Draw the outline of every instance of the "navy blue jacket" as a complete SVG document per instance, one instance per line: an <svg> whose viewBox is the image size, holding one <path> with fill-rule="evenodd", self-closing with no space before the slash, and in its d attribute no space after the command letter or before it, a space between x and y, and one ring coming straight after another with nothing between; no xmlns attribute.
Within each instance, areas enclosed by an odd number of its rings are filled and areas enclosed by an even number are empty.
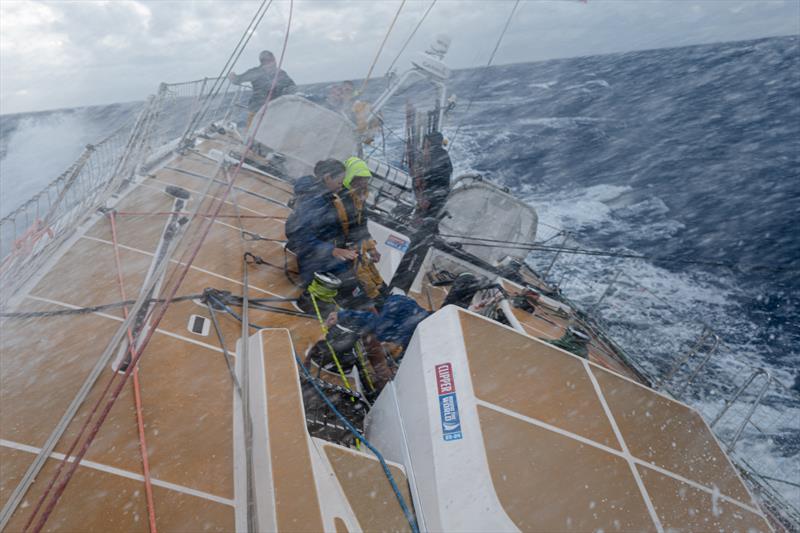
<svg viewBox="0 0 800 533"><path fill-rule="evenodd" d="M404 349L408 345L418 324L431 314L422 308L411 298L401 295L391 295L386 300L378 315L371 312L343 309L338 312L337 319L344 327L356 327L360 334L374 333L380 342L391 342L401 345Z"/></svg>
<svg viewBox="0 0 800 533"><path fill-rule="evenodd" d="M288 241L287 247L297 255L301 281L309 284L315 271L337 274L342 272L350 266L349 262L342 261L332 256L333 247L344 247L345 239L339 218L331 199L331 195L320 181L312 176L304 176L295 183L295 198L294 210L287 220L285 230Z"/></svg>

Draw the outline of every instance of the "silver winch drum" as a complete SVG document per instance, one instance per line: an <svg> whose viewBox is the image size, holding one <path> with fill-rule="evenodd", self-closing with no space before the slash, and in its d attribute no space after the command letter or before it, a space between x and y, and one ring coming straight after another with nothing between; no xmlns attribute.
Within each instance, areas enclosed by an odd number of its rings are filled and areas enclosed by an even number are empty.
<svg viewBox="0 0 800 533"><path fill-rule="evenodd" d="M333 290L337 290L342 286L342 281L337 277L329 273L315 272L314 277L315 281L324 287Z"/></svg>

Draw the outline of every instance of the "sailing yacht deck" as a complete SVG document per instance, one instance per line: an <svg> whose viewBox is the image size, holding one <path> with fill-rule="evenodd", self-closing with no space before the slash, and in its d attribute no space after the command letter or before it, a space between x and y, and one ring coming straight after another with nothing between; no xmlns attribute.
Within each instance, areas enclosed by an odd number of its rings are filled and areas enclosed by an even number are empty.
<svg viewBox="0 0 800 533"><path fill-rule="evenodd" d="M143 410L158 524L164 530L233 530L235 510L233 424L233 386L218 339L212 332L203 337L187 328L190 315L209 316L206 306L190 300L172 303L149 344L139 366ZM3 320L0 424L1 501L5 500L44 443L101 352L123 320L123 309L115 308L88 314ZM115 262L115 247L119 256L126 297L136 298L154 254L167 216L146 214L170 212L173 199L164 192L167 185L178 185L189 192L195 203L218 164L197 152L172 162L131 189L116 203L116 246L108 216L98 216L19 301L19 310L48 311L100 305L122 300ZM127 384L47 524L56 530L147 530L147 517L132 389ZM237 181L237 187L212 227L178 294L198 294L210 287L242 294L242 256L247 250L281 266L284 260L281 242L242 240L236 214L286 217L291 188L287 183L243 170ZM100 377L11 520L8 531L21 530L60 459L76 435L113 372L109 367ZM251 310L250 321L277 329L291 327L291 341L304 348L321 334L316 320ZM262 266L250 269L250 298L298 295L280 269ZM241 218L244 229L270 239L284 239L282 219ZM242 331L239 323L220 312L220 322L227 349L233 354ZM191 243L190 235L172 260L167 279L177 270L179 259ZM203 143L201 152L223 147L219 141ZM209 196L220 195L225 183L212 184ZM290 477L296 464L286 463ZM284 354L295 368L292 352ZM282 307L294 309L290 303L277 303ZM295 421L305 430L302 417Z"/></svg>
<svg viewBox="0 0 800 533"><path fill-rule="evenodd" d="M748 492L701 418L695 412L628 379L635 377L600 339L595 339L587 362L533 338L558 339L570 321L553 310L512 311L524 332L449 306L420 325L398 374L371 411L368 437L379 442L400 492L426 527L490 523L508 530L583 530L595 527L650 530L720 528L770 530ZM133 387L127 383L47 523L48 531L147 531L151 510L161 531L246 531L250 518L263 530L308 531L409 530L409 524L380 464L372 455L312 437L308 433L296 358L322 335L317 319L249 309L249 321L265 328L251 331L243 346L241 322L218 311L222 339L209 327L197 327L194 317L213 318L199 297L172 302L145 350L137 370L155 507L147 506ZM113 213L93 214L42 272L16 296L14 311L58 311L97 306L137 297L158 254L175 202L167 187L180 187L191 195L183 211L205 213L228 186L216 160L234 145L220 138L207 141L134 184L113 204ZM114 307L70 315L3 319L0 343L0 501L4 504L48 439L101 353L125 319L125 309ZM176 295L199 295L208 287L241 295L247 267L248 298L294 298L300 292L284 275L283 225L292 186L264 173L242 169L218 218L203 237L203 215L192 219L170 262L159 294L174 284L196 245L203 242ZM46 487L110 381L125 352L120 352L102 373L11 518L7 531L23 531ZM452 357L465 437L440 440L433 368L428 362ZM250 405L254 513L248 518L248 479L242 405L245 393ZM447 290L426 285L413 297L436 311ZM489 509L467 502L473 489L497 504ZM225 357L227 350L245 391L238 393ZM272 264L253 265L242 261L248 251ZM380 430L394 411L402 429ZM290 302L273 303L284 310L296 310ZM522 289L503 279L507 291Z"/></svg>

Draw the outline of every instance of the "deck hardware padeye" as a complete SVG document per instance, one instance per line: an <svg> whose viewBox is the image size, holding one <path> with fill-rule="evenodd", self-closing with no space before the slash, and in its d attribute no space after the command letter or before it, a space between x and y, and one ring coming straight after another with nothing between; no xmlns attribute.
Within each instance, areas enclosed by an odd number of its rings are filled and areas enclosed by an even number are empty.
<svg viewBox="0 0 800 533"><path fill-rule="evenodd" d="M189 318L187 328L191 333L202 336L208 336L210 329L210 320L203 316L192 314Z"/></svg>

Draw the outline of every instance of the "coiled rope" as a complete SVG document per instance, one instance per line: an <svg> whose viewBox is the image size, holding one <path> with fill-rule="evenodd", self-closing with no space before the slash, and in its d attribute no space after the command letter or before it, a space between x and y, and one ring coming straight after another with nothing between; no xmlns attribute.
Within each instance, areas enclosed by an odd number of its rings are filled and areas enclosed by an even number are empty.
<svg viewBox="0 0 800 533"><path fill-rule="evenodd" d="M353 390L344 372L336 351L327 339L328 329L322 316L318 305L317 300L330 304L336 304L335 299L337 292L335 288L326 287L315 278L307 289L323 334L324 341L330 352L340 377L348 390Z"/></svg>
<svg viewBox="0 0 800 533"><path fill-rule="evenodd" d="M413 533L419 533L419 528L415 517L411 512L383 456L350 422L335 406L319 387L314 380L309 371L305 367L297 356L295 355L296 362L317 393L357 440L364 443L376 457L379 461L408 523Z"/></svg>

